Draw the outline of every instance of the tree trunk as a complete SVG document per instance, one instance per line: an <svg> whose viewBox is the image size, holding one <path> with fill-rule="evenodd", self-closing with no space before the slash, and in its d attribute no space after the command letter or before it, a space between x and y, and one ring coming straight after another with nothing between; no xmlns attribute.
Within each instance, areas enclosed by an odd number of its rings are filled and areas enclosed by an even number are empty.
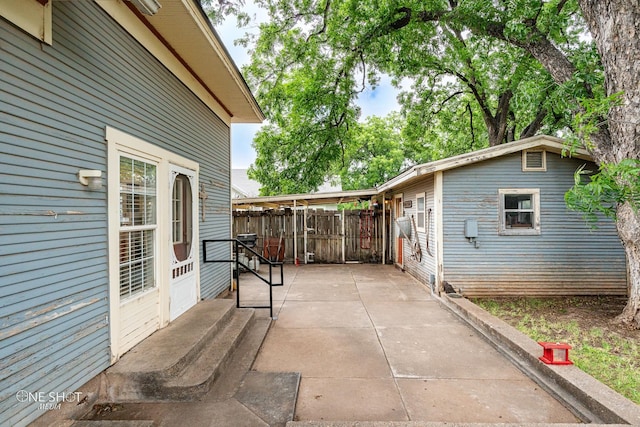
<svg viewBox="0 0 640 427"><path fill-rule="evenodd" d="M637 70L637 59L640 55L640 5L637 0L579 0L581 9L594 39L604 67L606 95L622 93L621 103L610 109L607 124L588 136L592 142L590 150L595 161L600 165L604 163L617 163L625 159L640 159L640 120L638 116L640 109L640 74ZM640 329L640 212L634 212L634 208L627 203L618 207L617 218L618 233L626 252L630 280L628 305L617 319ZM554 45L539 37L535 42L517 44L531 53L549 71L556 82L563 83L567 81L575 69ZM505 37L499 32L500 28L496 27L497 37Z"/></svg>
<svg viewBox="0 0 640 427"><path fill-rule="evenodd" d="M490 147L496 146L505 143L508 129L508 123L510 104L513 94L511 90L508 90L500 94L498 105L496 111L495 116L491 114L489 107L485 104L484 99L477 99L482 108L483 116L487 128L489 144Z"/></svg>
<svg viewBox="0 0 640 427"><path fill-rule="evenodd" d="M630 204L627 203L618 207L617 214L617 225L618 233L623 243L626 252L630 284L627 304L623 311L616 319L616 321L626 324L632 325L640 330L640 212L636 212Z"/></svg>
<svg viewBox="0 0 640 427"><path fill-rule="evenodd" d="M638 1L620 0L579 0L580 5L591 32L595 39L597 48L602 59L605 75L605 86L607 95L622 93L622 102L610 110L608 120L609 141L598 142L594 150L594 155L599 162L619 162L625 159L640 159L640 74L637 69L637 59L640 54L640 6ZM629 202L619 206L617 212L617 228L626 252L630 281L628 302L623 312L617 319L640 329L640 212L635 211Z"/></svg>

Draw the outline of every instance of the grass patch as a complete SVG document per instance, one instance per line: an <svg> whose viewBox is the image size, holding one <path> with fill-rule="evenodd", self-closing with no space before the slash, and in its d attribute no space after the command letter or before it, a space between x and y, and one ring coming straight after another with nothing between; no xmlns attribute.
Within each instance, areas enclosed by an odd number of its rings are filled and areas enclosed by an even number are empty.
<svg viewBox="0 0 640 427"><path fill-rule="evenodd" d="M566 342L573 346L569 356L575 365L593 377L634 402L640 405L640 340L636 335L618 333L611 321L611 314L603 311L599 314L597 300L594 304L594 298L501 298L499 299L477 299L472 301L495 316L502 319L536 341Z"/></svg>

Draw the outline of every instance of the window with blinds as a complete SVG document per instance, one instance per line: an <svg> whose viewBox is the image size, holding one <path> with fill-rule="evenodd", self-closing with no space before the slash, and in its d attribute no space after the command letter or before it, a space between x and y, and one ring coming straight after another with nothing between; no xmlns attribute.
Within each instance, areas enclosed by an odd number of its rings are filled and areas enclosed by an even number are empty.
<svg viewBox="0 0 640 427"><path fill-rule="evenodd" d="M129 298L156 286L156 250L155 245L157 226L156 165L132 158L120 156L120 221L119 240L120 254L119 258L120 284L120 293L121 299Z"/></svg>

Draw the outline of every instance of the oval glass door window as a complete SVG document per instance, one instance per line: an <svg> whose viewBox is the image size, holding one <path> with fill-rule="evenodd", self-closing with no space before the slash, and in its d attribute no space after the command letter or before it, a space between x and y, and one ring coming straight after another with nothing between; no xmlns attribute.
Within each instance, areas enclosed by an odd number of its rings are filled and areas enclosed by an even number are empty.
<svg viewBox="0 0 640 427"><path fill-rule="evenodd" d="M191 253L193 230L192 209L193 209L191 185L188 177L182 174L178 174L174 182L172 193L172 234L173 248L175 256L178 261L183 261L187 259Z"/></svg>

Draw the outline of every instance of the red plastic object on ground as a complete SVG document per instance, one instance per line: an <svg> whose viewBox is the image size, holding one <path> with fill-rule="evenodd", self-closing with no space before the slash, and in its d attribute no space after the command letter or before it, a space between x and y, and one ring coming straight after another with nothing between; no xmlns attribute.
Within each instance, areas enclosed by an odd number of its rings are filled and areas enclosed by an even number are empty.
<svg viewBox="0 0 640 427"><path fill-rule="evenodd" d="M573 363L569 358L569 351L572 347L568 344L564 343L539 342L537 343L543 347L543 356L539 357L541 361L547 364L562 365L572 365Z"/></svg>

